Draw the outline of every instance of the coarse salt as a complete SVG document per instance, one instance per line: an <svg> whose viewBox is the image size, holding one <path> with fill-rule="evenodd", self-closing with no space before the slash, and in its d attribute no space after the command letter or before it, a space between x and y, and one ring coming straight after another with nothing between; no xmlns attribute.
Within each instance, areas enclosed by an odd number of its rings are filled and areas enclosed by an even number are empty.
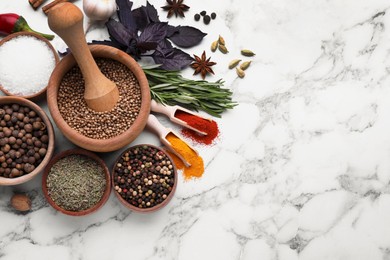
<svg viewBox="0 0 390 260"><path fill-rule="evenodd" d="M39 92L47 86L51 74L56 64L55 56L49 46L43 41L33 36L27 36L21 35L11 39L0 46L0 85L7 91L14 95L21 96L26 96L35 94Z"/></svg>

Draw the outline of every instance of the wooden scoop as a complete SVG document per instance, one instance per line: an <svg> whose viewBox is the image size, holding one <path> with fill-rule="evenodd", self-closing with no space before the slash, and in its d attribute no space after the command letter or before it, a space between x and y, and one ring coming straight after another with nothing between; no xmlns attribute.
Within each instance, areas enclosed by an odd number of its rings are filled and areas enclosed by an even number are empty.
<svg viewBox="0 0 390 260"><path fill-rule="evenodd" d="M148 118L146 126L152 131L156 133L162 143L185 164L186 167L190 167L191 165L184 157L173 148L171 144L167 139L168 134L172 134L187 144L189 148L193 150L197 155L199 153L198 152L186 142L170 129L162 125L154 115L150 114Z"/></svg>
<svg viewBox="0 0 390 260"><path fill-rule="evenodd" d="M186 122L176 117L175 116L175 115L177 111L181 111L194 116L210 121L212 121L211 119L203 117L198 113L193 112L189 110L177 105L173 106L165 105L158 103L154 100L151 100L151 111L163 114L167 116L172 122L182 126L190 129L202 135L206 135L208 134L204 132L191 126Z"/></svg>
<svg viewBox="0 0 390 260"><path fill-rule="evenodd" d="M51 30L61 37L68 46L80 68L82 74L85 81L85 87L84 98L87 104L91 109L101 112L111 110L117 104L119 97L119 92L116 84L104 76L98 67L90 51L86 41L83 29L83 14L79 8L73 4L68 2L55 5L48 13L48 24Z"/></svg>

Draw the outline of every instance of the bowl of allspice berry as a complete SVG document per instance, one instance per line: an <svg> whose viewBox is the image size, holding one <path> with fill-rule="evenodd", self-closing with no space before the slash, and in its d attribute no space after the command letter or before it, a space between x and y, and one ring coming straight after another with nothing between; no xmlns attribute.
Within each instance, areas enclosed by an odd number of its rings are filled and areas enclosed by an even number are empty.
<svg viewBox="0 0 390 260"><path fill-rule="evenodd" d="M0 163L0 184L5 186L16 185L27 182L39 174L49 162L53 154L55 145L55 134L50 120L43 109L33 102L22 97L10 96L5 97L0 97Z"/></svg>
<svg viewBox="0 0 390 260"><path fill-rule="evenodd" d="M177 171L172 159L163 149L153 145L147 144L141 144L125 149L117 159L114 164L112 172L112 185L116 196L125 207L136 212L145 213L149 213L157 211L167 205L174 195L177 184Z"/></svg>

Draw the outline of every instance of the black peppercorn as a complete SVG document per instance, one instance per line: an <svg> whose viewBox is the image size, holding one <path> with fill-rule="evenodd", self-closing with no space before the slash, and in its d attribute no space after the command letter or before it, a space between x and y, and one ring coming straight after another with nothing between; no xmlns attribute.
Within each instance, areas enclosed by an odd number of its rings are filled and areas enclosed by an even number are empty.
<svg viewBox="0 0 390 260"><path fill-rule="evenodd" d="M205 15L203 18L203 21L206 25L209 24L211 19L209 15Z"/></svg>
<svg viewBox="0 0 390 260"><path fill-rule="evenodd" d="M195 21L199 21L200 19L200 15L199 14L195 14L194 17Z"/></svg>

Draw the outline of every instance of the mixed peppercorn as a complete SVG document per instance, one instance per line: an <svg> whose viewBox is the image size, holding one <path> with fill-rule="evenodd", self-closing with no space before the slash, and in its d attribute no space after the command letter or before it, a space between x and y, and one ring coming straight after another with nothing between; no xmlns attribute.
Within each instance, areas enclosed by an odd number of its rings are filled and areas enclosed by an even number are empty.
<svg viewBox="0 0 390 260"><path fill-rule="evenodd" d="M122 153L114 168L113 182L115 191L125 200L132 205L139 208L151 208L161 203L168 198L174 187L175 179L175 169L173 163L167 155L166 153L156 147L145 145L139 145L131 148Z"/></svg>

